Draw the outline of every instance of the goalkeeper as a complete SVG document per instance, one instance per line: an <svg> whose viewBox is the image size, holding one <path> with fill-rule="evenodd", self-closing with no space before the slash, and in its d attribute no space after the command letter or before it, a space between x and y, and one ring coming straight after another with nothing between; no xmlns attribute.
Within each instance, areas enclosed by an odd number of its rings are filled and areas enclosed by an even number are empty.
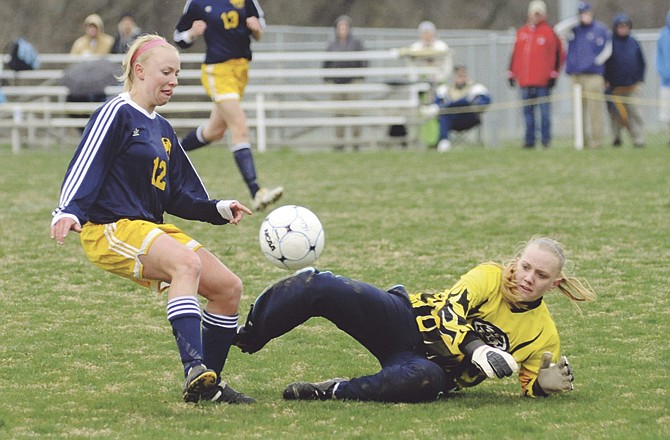
<svg viewBox="0 0 670 440"><path fill-rule="evenodd" d="M422 402L434 400L443 394L476 385L488 378L502 378L518 374L522 395L533 397L547 396L573 389L572 369L564 356L560 356L560 341L555 325L543 300L544 295L556 289L574 301L590 301L596 295L577 279L564 274L565 257L560 244L549 238L534 237L530 240L516 256L503 266L495 263L482 264L469 271L450 289L436 294L418 293L408 295L402 285L386 291L366 283L309 268L301 271L270 286L258 297L249 314L245 325L239 329L235 343L243 352L254 353L273 340L315 316L326 318L367 348L379 361L382 369L375 374L349 379L332 379L321 382L296 382L288 385L283 392L284 399L315 400L338 399L391 402Z"/></svg>

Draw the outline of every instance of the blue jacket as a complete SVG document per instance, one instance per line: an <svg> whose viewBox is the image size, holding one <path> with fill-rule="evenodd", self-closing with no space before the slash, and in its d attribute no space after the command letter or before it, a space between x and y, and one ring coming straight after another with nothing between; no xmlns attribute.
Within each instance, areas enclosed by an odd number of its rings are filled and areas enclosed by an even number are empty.
<svg viewBox="0 0 670 440"><path fill-rule="evenodd" d="M657 40L656 63L656 68L657 72L660 77L663 87L670 87L670 10L666 17L665 25L662 29Z"/></svg>
<svg viewBox="0 0 670 440"><path fill-rule="evenodd" d="M643 82L645 74L646 66L645 58L641 48L637 40L633 36L621 37L614 35L612 41L612 54L605 64L605 80L609 83L611 87L630 86L639 82Z"/></svg>
<svg viewBox="0 0 670 440"><path fill-rule="evenodd" d="M595 20L587 26L580 23L578 17L573 17L558 23L555 27L556 34L568 41L568 46L566 62L566 73L570 75L575 74L598 74L603 75L605 70L605 63L611 54L612 46L610 32L604 23Z"/></svg>

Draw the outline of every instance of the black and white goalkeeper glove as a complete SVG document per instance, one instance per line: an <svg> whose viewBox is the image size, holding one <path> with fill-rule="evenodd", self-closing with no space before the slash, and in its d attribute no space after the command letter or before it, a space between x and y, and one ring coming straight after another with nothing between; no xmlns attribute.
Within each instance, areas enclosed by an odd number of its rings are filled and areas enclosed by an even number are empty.
<svg viewBox="0 0 670 440"><path fill-rule="evenodd" d="M552 355L550 352L545 352L542 357L539 373L534 388L535 395L546 396L562 392L574 390L573 382L574 378L572 372L572 368L568 362L567 357L561 356L557 364L551 363Z"/></svg>
<svg viewBox="0 0 670 440"><path fill-rule="evenodd" d="M471 343L466 346L465 352L470 356L471 362L490 378L501 378L510 376L518 371L518 365L512 356L508 353L500 349L487 345L480 341L476 343Z"/></svg>

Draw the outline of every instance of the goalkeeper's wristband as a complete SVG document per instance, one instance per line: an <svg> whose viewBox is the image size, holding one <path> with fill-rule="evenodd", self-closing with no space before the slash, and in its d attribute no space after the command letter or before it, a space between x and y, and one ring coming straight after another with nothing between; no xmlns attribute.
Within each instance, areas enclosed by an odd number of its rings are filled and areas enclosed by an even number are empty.
<svg viewBox="0 0 670 440"><path fill-rule="evenodd" d="M532 386L532 391L534 396L537 397L549 397L549 393L548 395L541 387L537 380L535 380Z"/></svg>

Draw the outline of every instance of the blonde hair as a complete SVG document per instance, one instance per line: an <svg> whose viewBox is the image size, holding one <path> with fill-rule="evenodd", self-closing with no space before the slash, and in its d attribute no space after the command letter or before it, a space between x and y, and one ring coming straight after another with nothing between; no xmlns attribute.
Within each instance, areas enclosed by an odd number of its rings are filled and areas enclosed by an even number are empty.
<svg viewBox="0 0 670 440"><path fill-rule="evenodd" d="M523 308L523 301L517 289L517 284L515 280L515 275L517 263L524 251L531 246L536 246L553 254L557 259L559 263L559 276L560 280L557 288L574 303L591 301L595 299L596 295L586 281L583 282L573 276L566 275L564 268L567 261L562 247L560 243L550 238L542 237L533 237L527 242L522 244L514 257L501 267L503 267L501 286L501 292L505 300L514 307L519 308Z"/></svg>
<svg viewBox="0 0 670 440"><path fill-rule="evenodd" d="M129 92L132 87L134 78L133 69L133 64L144 62L149 56L149 49L155 45L166 45L172 48L177 52L176 48L170 44L161 36L154 34L144 34L137 38L129 48L122 62L122 74L116 78L124 83L124 91ZM153 43L151 42L156 42L150 47L145 45Z"/></svg>

